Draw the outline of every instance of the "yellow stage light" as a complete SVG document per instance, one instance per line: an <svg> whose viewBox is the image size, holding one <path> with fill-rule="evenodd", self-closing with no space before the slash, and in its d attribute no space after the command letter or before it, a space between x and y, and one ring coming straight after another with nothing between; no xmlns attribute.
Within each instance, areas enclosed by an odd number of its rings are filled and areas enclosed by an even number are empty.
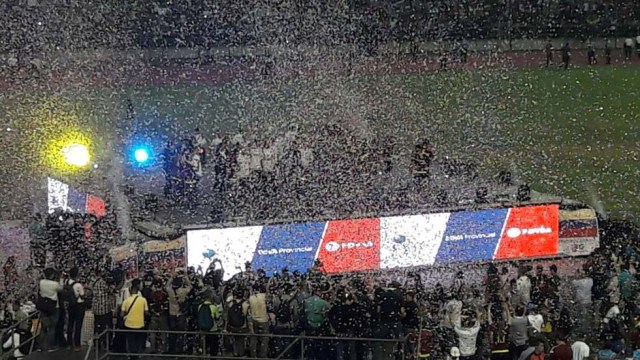
<svg viewBox="0 0 640 360"><path fill-rule="evenodd" d="M63 157L66 163L70 165L79 167L83 167L89 164L90 160L90 155L87 147L81 144L73 143L61 149Z"/></svg>

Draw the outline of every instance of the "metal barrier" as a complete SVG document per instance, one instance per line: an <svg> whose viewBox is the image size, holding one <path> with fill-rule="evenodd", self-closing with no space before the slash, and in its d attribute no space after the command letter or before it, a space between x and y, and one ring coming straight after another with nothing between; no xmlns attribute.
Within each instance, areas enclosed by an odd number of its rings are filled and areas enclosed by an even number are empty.
<svg viewBox="0 0 640 360"><path fill-rule="evenodd" d="M0 360L6 360L12 357L15 351L16 350L25 345L29 344L29 353L33 352L35 341L41 328L40 317L40 312L36 311L26 318L1 331L0 332ZM20 337L20 344L15 344L13 340L11 349L7 350L2 349L3 341L7 335L13 336L13 335L17 330L25 325L27 322L31 333L30 337L28 339L24 340ZM35 329L32 322L37 319Z"/></svg>
<svg viewBox="0 0 640 360"><path fill-rule="evenodd" d="M349 337L321 336L238 333L218 332L206 332L184 331L109 329L93 338L87 351L84 360L105 360L113 356L122 357L142 356L155 358L190 359L194 358L219 359L237 359L238 357L224 355L225 339L231 337L232 339L245 338L240 340L246 342L252 339L263 338L267 341L276 339L282 341L276 355L272 357L242 357L242 359L265 360L269 359L284 360L305 360L314 356L309 351L316 352L323 351L323 359L332 347L338 344L346 345L352 351L358 349L373 352L391 350L387 358L392 358L398 360L403 360L412 358L406 352L406 344L408 336L392 339L361 338ZM111 343L115 335L120 334L125 336L126 334L141 333L146 335L155 334L161 334L197 338L200 351L194 351L190 354L184 353L172 354L158 353L146 353L116 352L111 349ZM221 355L212 356L207 353L206 337L212 335L219 336ZM122 338L118 340L126 343L126 339ZM104 343L104 349L99 345Z"/></svg>

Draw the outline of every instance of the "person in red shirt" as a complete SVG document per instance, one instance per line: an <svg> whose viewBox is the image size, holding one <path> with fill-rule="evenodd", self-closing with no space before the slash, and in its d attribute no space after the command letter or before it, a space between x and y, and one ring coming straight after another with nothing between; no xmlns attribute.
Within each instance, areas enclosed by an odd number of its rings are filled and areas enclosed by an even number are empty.
<svg viewBox="0 0 640 360"><path fill-rule="evenodd" d="M573 353L570 345L566 343L566 339L559 337L556 341L556 346L551 349L550 356L550 360L573 360Z"/></svg>
<svg viewBox="0 0 640 360"><path fill-rule="evenodd" d="M520 360L545 360L544 345L544 341L538 338L533 340L530 344L530 347L523 351L517 359Z"/></svg>

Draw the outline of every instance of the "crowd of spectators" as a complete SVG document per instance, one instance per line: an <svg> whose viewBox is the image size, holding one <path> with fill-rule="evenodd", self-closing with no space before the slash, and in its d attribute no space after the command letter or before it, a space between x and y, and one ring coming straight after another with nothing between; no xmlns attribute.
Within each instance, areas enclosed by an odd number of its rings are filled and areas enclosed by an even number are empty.
<svg viewBox="0 0 640 360"><path fill-rule="evenodd" d="M34 348L49 352L67 346L81 351L80 337L83 321L93 321L96 334L114 326L125 332L110 333L100 341L102 347L109 341L113 352L221 355L239 357L274 357L285 351L286 358L299 357L304 350L304 359L394 359L401 351L409 358L429 356L433 358L512 359L586 359L595 352L602 358L630 357L640 346L637 270L640 258L634 243L628 242L619 247L600 249L588 259L560 259L564 270L560 271L552 261L538 262L533 261L463 266L446 268L327 275L319 261L305 273L290 272L285 268L271 276L248 264L242 272L227 277L222 263L214 260L209 269L156 269L144 272L139 278L126 278L122 269L106 270L101 266L90 267L85 274L75 267L66 272L46 268L32 301L41 312L39 336ZM25 311L18 305L26 300L8 292L3 299L3 318L9 322L25 318ZM314 338L290 347L293 340L276 335L306 335ZM147 332L126 332L128 328ZM2 342L11 342L9 333ZM376 339L398 340L394 342L384 342ZM202 332L191 336L186 331ZM179 333L166 334L168 329Z"/></svg>
<svg viewBox="0 0 640 360"><path fill-rule="evenodd" d="M105 1L97 3L60 0L45 3L37 0L22 1L14 0L0 3L0 28L2 52L30 52L101 48L164 47L202 47L206 48L274 44L321 44L326 45L359 44L366 51L380 41L397 41L455 39L518 38L623 36L635 32L638 25L639 5L634 1L581 0L577 1L508 0L482 1L463 0L376 2L358 0L333 2L323 0L301 3L288 0L251 2L247 1L222 1L175 2L160 0L149 2L129 2Z"/></svg>

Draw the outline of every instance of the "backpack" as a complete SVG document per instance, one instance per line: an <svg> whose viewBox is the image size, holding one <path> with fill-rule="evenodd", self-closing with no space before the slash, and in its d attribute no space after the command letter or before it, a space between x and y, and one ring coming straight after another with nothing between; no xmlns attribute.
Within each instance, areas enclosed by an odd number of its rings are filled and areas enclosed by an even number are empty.
<svg viewBox="0 0 640 360"><path fill-rule="evenodd" d="M616 358L617 356L617 354L611 350L609 349L603 349L598 352L598 358L602 360L611 360Z"/></svg>
<svg viewBox="0 0 640 360"><path fill-rule="evenodd" d="M204 331L210 331L214 327L215 323L213 317L213 313L211 309L212 304L203 303L199 308L197 314L197 323L199 330Z"/></svg>
<svg viewBox="0 0 640 360"><path fill-rule="evenodd" d="M74 291L73 286L77 283L75 282L65 282L65 286L64 284L62 291L60 293L60 297L63 302L67 303L74 304L77 302L77 298L75 294L75 289Z"/></svg>
<svg viewBox="0 0 640 360"><path fill-rule="evenodd" d="M228 313L228 325L234 328L244 328L246 321L245 315L243 311L243 302L241 301L233 300Z"/></svg>
<svg viewBox="0 0 640 360"><path fill-rule="evenodd" d="M31 333L19 330L14 330L2 334L2 338L0 340L2 341L0 351L4 350L13 354L13 349L18 345L17 348L22 354L26 356L29 355L33 341L25 341L31 338ZM4 348L4 344L11 338L11 347ZM14 335L18 335L18 340L16 341L22 344L13 344L15 340Z"/></svg>
<svg viewBox="0 0 640 360"><path fill-rule="evenodd" d="M291 303L292 303L294 299L292 298L287 301L281 301L275 313L277 321L283 323L288 323L292 322L293 318L291 310Z"/></svg>
<svg viewBox="0 0 640 360"><path fill-rule="evenodd" d="M33 341L33 340L29 341L25 341L32 337L31 333L26 331L18 331L18 333L20 337L19 339L22 344L18 347L19 351L26 356L27 355L29 355Z"/></svg>

